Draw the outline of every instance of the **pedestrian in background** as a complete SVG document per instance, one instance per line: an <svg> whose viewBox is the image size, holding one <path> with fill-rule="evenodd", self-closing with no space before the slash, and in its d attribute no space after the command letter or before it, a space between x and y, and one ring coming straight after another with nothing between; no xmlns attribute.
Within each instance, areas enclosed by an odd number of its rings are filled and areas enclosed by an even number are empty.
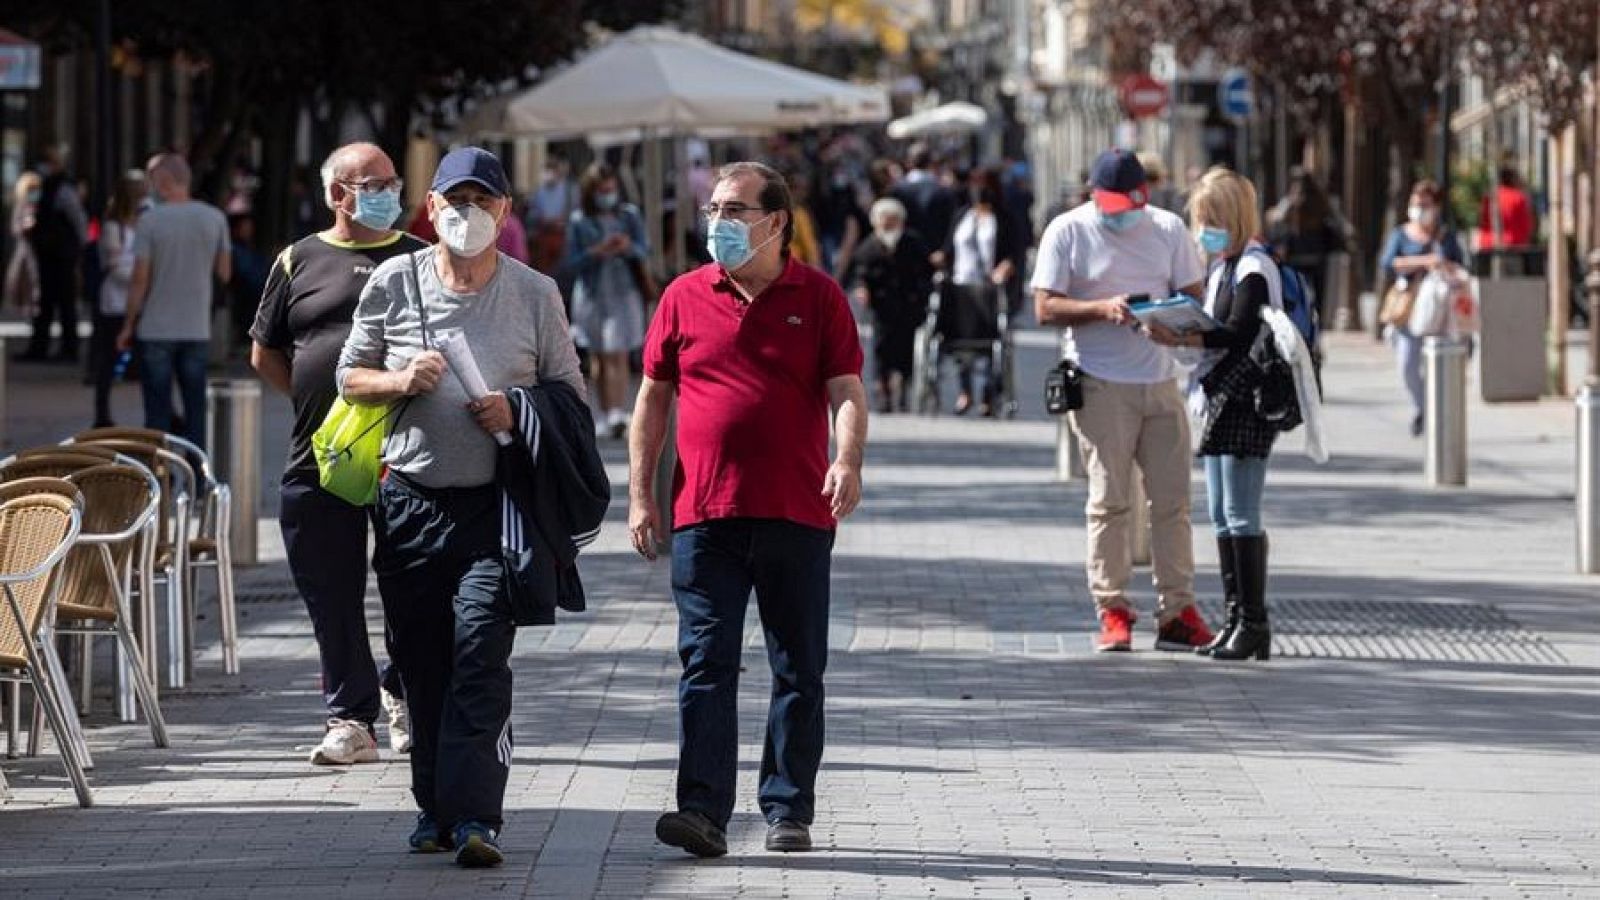
<svg viewBox="0 0 1600 900"><path fill-rule="evenodd" d="M908 154L906 171L890 191L890 195L901 201L907 211L907 227L916 231L932 244L941 244L950 235L954 216L959 202L956 194L942 182L936 170L937 160L925 144L913 144ZM942 267L943 261L935 260L935 267Z"/></svg>
<svg viewBox="0 0 1600 900"><path fill-rule="evenodd" d="M146 427L171 432L173 425L173 385L177 383L183 402L183 436L198 446L205 446L205 388L211 330L214 278L226 285L233 273L227 220L218 208L190 196L191 168L181 155L163 152L151 158L145 169L152 207L139 220L135 233L135 267L130 281L126 321L117 339L118 350L134 348L140 368Z"/></svg>
<svg viewBox="0 0 1600 900"><path fill-rule="evenodd" d="M568 222L579 204L579 191L568 171L568 165L564 158L553 155L546 160L539 186L529 195L526 213L526 229L532 248L530 267L555 278L563 262Z"/></svg>
<svg viewBox="0 0 1600 900"><path fill-rule="evenodd" d="M1502 166L1497 172L1497 183L1493 190L1493 198L1488 191L1481 201L1475 248L1482 250L1505 248L1527 247L1535 242L1537 233L1534 206L1515 169L1509 166ZM1497 240L1494 218L1496 204L1500 221Z"/></svg>
<svg viewBox="0 0 1600 900"><path fill-rule="evenodd" d="M1461 264L1465 258L1455 232L1443 224L1441 213L1441 191L1435 182L1425 179L1414 184L1409 195L1406 222L1394 228L1387 237L1380 255L1380 266L1390 285L1385 294L1385 308L1396 308L1391 293L1408 294L1414 299L1422 280L1431 272L1449 263ZM1414 409L1409 431L1413 437L1420 437L1424 429L1424 388L1421 359L1422 338L1410 332L1407 313L1388 323L1388 337L1395 351L1398 369ZM1408 314L1411 305L1404 305Z"/></svg>
<svg viewBox="0 0 1600 900"><path fill-rule="evenodd" d="M27 233L33 228L43 180L37 173L25 172L15 182L11 206L10 233L13 239L11 254L7 262L4 283L4 299L7 306L21 311L31 319L37 314L39 299L39 277L37 263Z"/></svg>
<svg viewBox="0 0 1600 900"><path fill-rule="evenodd" d="M941 333L946 341L989 342L999 338L998 314L1003 303L1009 312L1014 308L1013 295L1026 262L1027 237L1010 211L1004 208L998 175L986 169L971 173L967 179L967 195L952 219L952 227L944 242L942 256L949 268L945 304L941 309ZM989 353L960 353L958 380L960 391L953 411L963 416L976 401L981 415L992 418L999 389L990 371Z"/></svg>
<svg viewBox="0 0 1600 900"><path fill-rule="evenodd" d="M425 243L392 227L401 212L401 181L390 158L373 143L353 143L336 149L321 166L324 202L335 216L332 227L285 247L271 266L251 331L251 364L267 383L293 400L295 415L287 463L280 484L280 525L289 566L310 618L319 654L326 727L322 740L309 755L311 764L330 766L378 761L375 721L386 712L391 750L407 753L412 740L399 670L392 661L379 672L371 650L365 611L369 508L355 506L323 490L311 441L337 396L335 373L361 293L374 269L389 259L427 248Z"/></svg>
<svg viewBox="0 0 1600 900"><path fill-rule="evenodd" d="M375 513L373 559L394 654L406 692L412 724L411 788L420 811L408 845L417 853L454 848L459 866L492 867L504 861L498 844L513 747L511 724L513 685L509 662L515 636L506 562L502 555L504 499L496 481L497 433L524 433L514 421L507 388L564 381L581 398L584 386L554 281L493 249L500 227L510 212L510 187L500 160L481 148L465 147L447 153L436 169L427 202L442 243L434 248L394 256L378 265L363 291L336 371L340 393L349 403L402 404L390 426ZM438 336L460 333L491 393L474 400L435 348Z"/></svg>
<svg viewBox="0 0 1600 900"><path fill-rule="evenodd" d="M97 321L92 333L91 348L91 369L94 380L94 428L114 425L110 409L110 395L118 370L118 352L115 341L125 325L129 288L136 262L134 237L137 223L146 197L147 187L144 173L136 169L125 173L118 181L108 202L101 224L98 247L103 275L96 306Z"/></svg>
<svg viewBox="0 0 1600 900"><path fill-rule="evenodd" d="M1197 383L1204 409L1198 452L1205 473L1209 514L1216 537L1226 614L1223 629L1197 652L1221 659L1269 658L1271 638L1266 603L1268 545L1260 514L1269 457L1279 426L1258 414L1254 395L1263 374L1251 356L1259 339L1271 340L1270 328L1260 316L1264 307L1283 309L1281 275L1268 247L1256 238L1260 231L1257 194L1250 180L1223 168L1207 173L1191 190L1187 208L1198 244L1211 258L1204 299L1205 311L1221 324L1210 330L1179 335L1154 322L1148 328L1153 340L1165 346L1212 350L1221 354Z"/></svg>
<svg viewBox="0 0 1600 900"><path fill-rule="evenodd" d="M1315 292L1319 322L1330 323L1332 311L1327 289L1327 274L1330 256L1345 250L1344 230L1317 178L1310 172L1298 167L1292 170L1288 192L1269 214L1266 232L1267 242L1277 257L1303 274Z"/></svg>
<svg viewBox="0 0 1600 900"><path fill-rule="evenodd" d="M65 169L59 149L50 148L41 163L39 195L33 206L33 225L25 231L37 271L39 300L27 349L16 357L23 361L55 360L75 363L78 358L78 296L82 249L88 239L88 218L83 208L77 183ZM53 322L59 324L60 336L54 354L50 354L50 331Z"/></svg>
<svg viewBox="0 0 1600 900"><path fill-rule="evenodd" d="M705 858L727 853L726 830L735 805L738 764L737 696L746 609L754 588L773 677L763 754L758 775L760 809L768 825L766 849L779 852L810 851L816 781L824 745L824 672L827 657L831 554L837 526L859 502L862 457L867 427L860 342L847 300L836 281L789 256L793 204L782 174L761 163L741 162L721 168L708 210L710 251L716 262L680 277L668 287L651 325L630 445L630 532L635 550L654 560L658 541L668 540L656 502L654 479L674 395L678 404L677 468L673 478L672 589L679 616L679 739L676 808L656 823L657 839ZM830 408L838 450L828 461Z"/></svg>
<svg viewBox="0 0 1600 900"><path fill-rule="evenodd" d="M921 236L907 229L905 207L897 200L887 197L874 202L870 214L872 232L855 250L843 283L855 289L861 301L872 312L873 326L875 386L878 412L905 411L908 405L907 389L913 376L915 333L926 317L932 285L932 272L927 245Z"/></svg>
<svg viewBox="0 0 1600 900"><path fill-rule="evenodd" d="M618 178L611 166L596 162L589 167L580 181L579 209L573 213L567 232L567 267L576 276L572 299L572 339L588 354L598 413L595 418L596 436L623 437L630 418L624 404L630 380L629 354L641 347L643 340L644 292L641 286L643 269L649 253L643 219L637 207L622 200Z"/></svg>
<svg viewBox="0 0 1600 900"><path fill-rule="evenodd" d="M1175 379L1179 373L1171 354L1140 331L1128 303L1138 295L1160 299L1180 293L1199 298L1204 270L1192 238L1177 214L1148 206L1146 173L1132 152L1110 149L1096 159L1089 180L1093 199L1050 222L1041 240L1033 280L1036 313L1040 325L1067 327L1067 355L1082 371L1083 407L1071 413L1090 480L1086 505L1088 582L1102 625L1094 646L1097 651L1130 651L1135 614L1125 592L1131 573L1133 477L1138 466L1149 501L1152 559L1157 601L1157 650L1190 650L1214 639L1194 604L1192 536L1190 522L1190 431L1185 403Z"/></svg>

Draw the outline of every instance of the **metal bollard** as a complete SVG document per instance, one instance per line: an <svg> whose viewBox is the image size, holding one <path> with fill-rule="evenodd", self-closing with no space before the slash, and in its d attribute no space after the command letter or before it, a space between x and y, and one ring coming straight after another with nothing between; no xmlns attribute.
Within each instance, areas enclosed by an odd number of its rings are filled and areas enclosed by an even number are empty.
<svg viewBox="0 0 1600 900"><path fill-rule="evenodd" d="M257 564L257 523L258 503L261 486L259 458L261 389L259 382L253 379L217 379L208 384L207 446L218 480L232 486L231 539L232 562L241 565Z"/></svg>
<svg viewBox="0 0 1600 900"><path fill-rule="evenodd" d="M1466 397L1465 389L1467 350L1466 340L1456 337L1427 337L1423 348L1426 388L1426 444L1425 479L1430 486L1464 486L1467 480Z"/></svg>
<svg viewBox="0 0 1600 900"><path fill-rule="evenodd" d="M1591 381L1582 386L1576 401L1578 417L1577 450L1577 512L1576 517L1578 560L1578 571L1582 574L1600 574L1600 383Z"/></svg>
<svg viewBox="0 0 1600 900"><path fill-rule="evenodd" d="M1086 474L1084 469L1077 435L1071 424L1069 414L1057 417L1058 427L1056 446L1056 481L1061 482L1069 482L1085 478Z"/></svg>

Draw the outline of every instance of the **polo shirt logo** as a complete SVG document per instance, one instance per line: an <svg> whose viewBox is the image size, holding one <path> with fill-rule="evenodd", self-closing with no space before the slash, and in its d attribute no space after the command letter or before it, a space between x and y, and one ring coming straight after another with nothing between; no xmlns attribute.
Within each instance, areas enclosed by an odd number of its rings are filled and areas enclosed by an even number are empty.
<svg viewBox="0 0 1600 900"><path fill-rule="evenodd" d="M798 316L790 315L786 320L787 324L794 326L798 326L803 324L803 320Z"/></svg>

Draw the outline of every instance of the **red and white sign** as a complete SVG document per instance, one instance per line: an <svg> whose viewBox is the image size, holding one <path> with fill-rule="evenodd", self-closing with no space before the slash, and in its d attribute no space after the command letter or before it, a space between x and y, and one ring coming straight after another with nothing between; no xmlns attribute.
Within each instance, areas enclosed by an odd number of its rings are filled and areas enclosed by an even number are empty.
<svg viewBox="0 0 1600 900"><path fill-rule="evenodd" d="M1147 118L1157 116L1164 112L1170 99L1170 93L1167 85L1148 74L1141 73L1129 76L1123 80L1119 88L1119 98L1126 114L1133 119Z"/></svg>

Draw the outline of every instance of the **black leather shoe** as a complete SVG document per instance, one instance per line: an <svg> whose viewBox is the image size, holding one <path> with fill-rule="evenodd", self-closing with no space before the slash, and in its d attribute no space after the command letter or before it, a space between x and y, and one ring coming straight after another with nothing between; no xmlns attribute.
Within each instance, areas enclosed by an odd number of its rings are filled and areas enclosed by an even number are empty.
<svg viewBox="0 0 1600 900"><path fill-rule="evenodd" d="M706 858L722 856L728 852L724 830L713 823L702 813L690 810L663 814L657 821L655 831L657 837L662 843L680 848L699 857Z"/></svg>
<svg viewBox="0 0 1600 900"><path fill-rule="evenodd" d="M792 820L779 820L769 826L765 846L768 851L781 852L810 852L813 848L810 832L806 825Z"/></svg>

